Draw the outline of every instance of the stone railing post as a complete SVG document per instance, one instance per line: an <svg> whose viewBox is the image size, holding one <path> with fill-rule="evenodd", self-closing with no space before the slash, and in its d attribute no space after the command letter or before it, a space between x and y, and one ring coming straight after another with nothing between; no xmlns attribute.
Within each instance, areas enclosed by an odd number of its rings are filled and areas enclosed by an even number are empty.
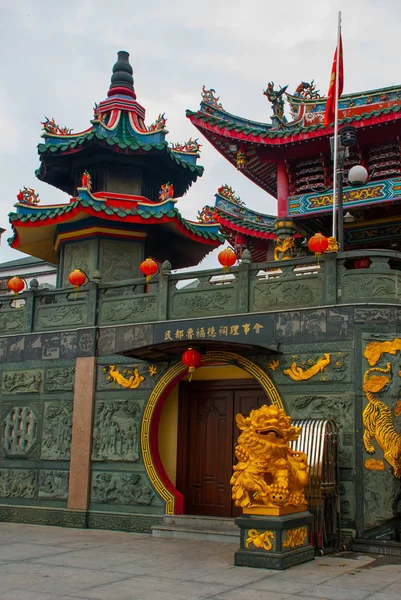
<svg viewBox="0 0 401 600"><path fill-rule="evenodd" d="M324 253L324 270L322 275L320 275L323 279L323 304L332 305L337 304L337 252L333 252L329 253Z"/></svg>
<svg viewBox="0 0 401 600"><path fill-rule="evenodd" d="M171 263L167 260L162 264L158 280L159 285L158 294L158 320L164 321L168 319L168 305L169 283L169 276L171 273Z"/></svg>
<svg viewBox="0 0 401 600"><path fill-rule="evenodd" d="M24 296L25 304L24 308L25 310L25 318L24 331L28 333L33 332L34 322L35 301L36 293L36 288L31 286L30 287L29 291L25 292Z"/></svg>
<svg viewBox="0 0 401 600"><path fill-rule="evenodd" d="M249 312L249 306L250 272L251 256L249 250L245 249L242 253L241 260L238 267L238 272L236 284L237 288L237 309L239 313L245 313Z"/></svg>

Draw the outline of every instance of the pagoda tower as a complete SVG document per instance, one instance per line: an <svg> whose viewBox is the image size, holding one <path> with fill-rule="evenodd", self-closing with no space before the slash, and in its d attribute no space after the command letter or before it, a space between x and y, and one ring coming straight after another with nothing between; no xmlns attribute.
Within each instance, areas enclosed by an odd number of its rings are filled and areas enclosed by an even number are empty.
<svg viewBox="0 0 401 600"><path fill-rule="evenodd" d="M77 134L47 118L43 124L43 142L38 147L40 166L36 173L39 179L69 194L70 202L59 205L40 205L37 195L26 187L19 195L15 213L10 214L14 235L10 242L11 246L28 254L59 265L59 285L66 284L69 273L78 267L90 277L99 270L105 283L139 277L139 265L149 255L160 263L168 260L175 269L195 265L209 252L223 242L217 224L194 223L183 218L176 206L176 202L203 173L203 167L198 165L199 144L191 138L187 143L170 145L167 141L166 119L162 113L150 127L145 124L145 109L138 103L128 52L120 51L114 67L107 98L95 106L90 128Z"/></svg>

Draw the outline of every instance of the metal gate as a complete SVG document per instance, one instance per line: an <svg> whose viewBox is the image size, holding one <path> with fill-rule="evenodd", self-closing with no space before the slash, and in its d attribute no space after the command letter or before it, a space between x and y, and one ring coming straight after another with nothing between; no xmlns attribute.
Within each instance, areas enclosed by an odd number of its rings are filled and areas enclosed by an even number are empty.
<svg viewBox="0 0 401 600"><path fill-rule="evenodd" d="M314 518L311 528L311 544L314 545L317 553L335 551L340 549L340 509L339 486L339 474L337 436L337 425L332 419L292 419L292 425L302 427L302 433L296 441L290 443L292 449L303 452L307 455L309 468L309 481L305 493L308 503L308 507Z"/></svg>

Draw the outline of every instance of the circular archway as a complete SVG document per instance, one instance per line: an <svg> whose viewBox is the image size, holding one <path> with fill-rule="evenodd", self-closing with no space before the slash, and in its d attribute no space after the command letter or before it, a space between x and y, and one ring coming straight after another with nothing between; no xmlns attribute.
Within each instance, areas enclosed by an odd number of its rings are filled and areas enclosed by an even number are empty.
<svg viewBox="0 0 401 600"><path fill-rule="evenodd" d="M180 361L168 369L157 383L149 397L144 410L141 432L141 446L145 469L152 484L161 497L166 503L166 514L183 514L183 496L175 487L167 476L160 458L158 444L158 431L161 412L165 401L172 388L187 374L187 367ZM234 364L250 374L261 385L272 403L282 409L283 404L277 389L268 375L255 363L249 359L233 352L217 351L209 351L202 359L202 365L219 364Z"/></svg>

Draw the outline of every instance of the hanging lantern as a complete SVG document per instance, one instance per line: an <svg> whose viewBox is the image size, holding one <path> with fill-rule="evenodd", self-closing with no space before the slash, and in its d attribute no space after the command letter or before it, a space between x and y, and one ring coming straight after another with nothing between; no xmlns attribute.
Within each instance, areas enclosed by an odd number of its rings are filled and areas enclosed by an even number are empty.
<svg viewBox="0 0 401 600"><path fill-rule="evenodd" d="M85 284L87 278L84 272L79 269L76 269L70 273L68 277L68 280L70 284L74 286L75 292L75 297L76 299L76 294L80 287Z"/></svg>
<svg viewBox="0 0 401 600"><path fill-rule="evenodd" d="M357 269L364 269L369 268L371 264L371 260L368 258L359 258L361 259L356 259L354 262L354 268Z"/></svg>
<svg viewBox="0 0 401 600"><path fill-rule="evenodd" d="M148 283L151 279L153 275L155 275L158 271L158 266L156 262L151 258L147 258L146 260L141 263L139 268L142 274L146 276L146 280Z"/></svg>
<svg viewBox="0 0 401 600"><path fill-rule="evenodd" d="M191 348L188 348L182 355L182 361L185 366L188 367L189 377L189 381L191 381L194 371L201 366L201 359L202 359L201 355L198 351Z"/></svg>
<svg viewBox="0 0 401 600"><path fill-rule="evenodd" d="M223 270L226 272L236 263L237 259L237 257L234 251L230 248L227 248L223 250L218 254L218 259L220 263L223 267Z"/></svg>
<svg viewBox="0 0 401 600"><path fill-rule="evenodd" d="M308 245L310 251L315 253L315 257L319 258L319 256L327 250L329 243L328 238L320 233L316 233L313 237L309 238Z"/></svg>
<svg viewBox="0 0 401 600"><path fill-rule="evenodd" d="M24 281L18 276L13 276L8 282L8 286L9 290L13 292L16 297L23 289L24 289L25 285Z"/></svg>

